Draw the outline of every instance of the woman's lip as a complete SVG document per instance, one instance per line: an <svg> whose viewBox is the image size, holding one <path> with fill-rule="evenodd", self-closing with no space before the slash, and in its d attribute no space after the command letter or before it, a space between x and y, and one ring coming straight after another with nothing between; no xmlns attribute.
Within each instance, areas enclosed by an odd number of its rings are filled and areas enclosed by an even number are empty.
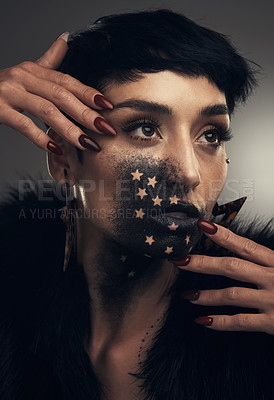
<svg viewBox="0 0 274 400"><path fill-rule="evenodd" d="M163 227L166 227L169 231L174 233L178 232L179 233L182 229L184 232L190 229L193 229L197 223L198 218L190 217L188 214L180 212L169 212L171 213L166 213L156 216L152 216L151 218L159 225ZM171 230L170 227L173 224L175 224L174 229ZM176 225L176 230L175 228Z"/></svg>
<svg viewBox="0 0 274 400"><path fill-rule="evenodd" d="M181 212L167 212L163 214L167 217L182 219L190 218L188 214Z"/></svg>

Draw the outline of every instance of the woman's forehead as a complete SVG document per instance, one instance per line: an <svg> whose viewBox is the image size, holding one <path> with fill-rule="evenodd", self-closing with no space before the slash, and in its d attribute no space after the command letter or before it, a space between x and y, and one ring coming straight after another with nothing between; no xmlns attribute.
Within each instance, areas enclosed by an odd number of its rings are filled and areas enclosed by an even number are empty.
<svg viewBox="0 0 274 400"><path fill-rule="evenodd" d="M210 82L205 76L195 77L190 77L171 71L159 71L161 72L143 74L141 78L137 81L132 82L132 81L121 83L113 83L107 87L104 93L109 97L117 108L123 108L119 103L131 100L133 98L152 102L173 104L174 103L184 101L185 103L190 102L200 103L204 102L205 105L220 103L226 104L225 95L214 83Z"/></svg>

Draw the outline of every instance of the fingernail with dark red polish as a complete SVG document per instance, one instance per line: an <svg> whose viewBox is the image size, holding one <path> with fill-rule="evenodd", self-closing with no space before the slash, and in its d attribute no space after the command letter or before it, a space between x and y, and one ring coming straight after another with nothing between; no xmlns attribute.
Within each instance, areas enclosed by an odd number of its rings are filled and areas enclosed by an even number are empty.
<svg viewBox="0 0 274 400"><path fill-rule="evenodd" d="M179 259L170 259L169 261L172 263L177 265L178 266L185 266L190 263L191 258L190 256L186 256L186 257Z"/></svg>
<svg viewBox="0 0 274 400"><path fill-rule="evenodd" d="M58 145L51 141L49 141L47 145L48 150L55 154L59 155L63 155L63 151L62 150Z"/></svg>
<svg viewBox="0 0 274 400"><path fill-rule="evenodd" d="M208 326L212 325L213 321L213 318L211 317L204 316L206 317L199 317L194 320L194 322L198 323L199 324L204 326Z"/></svg>
<svg viewBox="0 0 274 400"><path fill-rule="evenodd" d="M94 141L88 136L83 134L83 135L80 136L79 139L78 138L80 144L84 147L90 150L96 151L97 152L101 151L101 147Z"/></svg>
<svg viewBox="0 0 274 400"><path fill-rule="evenodd" d="M214 234L216 233L218 228L217 227L215 224L209 221L200 219L197 222L198 227L204 231L205 232L209 234Z"/></svg>
<svg viewBox="0 0 274 400"><path fill-rule="evenodd" d="M189 291L185 291L181 293L181 297L187 300L193 301L198 300L198 299L200 295L200 291L198 290L187 290Z"/></svg>
<svg viewBox="0 0 274 400"><path fill-rule="evenodd" d="M111 109L111 111L114 107L112 103L104 96L99 94L96 94L94 98L94 103L98 106L104 108Z"/></svg>
<svg viewBox="0 0 274 400"><path fill-rule="evenodd" d="M96 128L100 131L104 133L109 134L113 136L115 136L117 133L115 129L108 121L103 118L99 117L98 117L94 120L94 124Z"/></svg>

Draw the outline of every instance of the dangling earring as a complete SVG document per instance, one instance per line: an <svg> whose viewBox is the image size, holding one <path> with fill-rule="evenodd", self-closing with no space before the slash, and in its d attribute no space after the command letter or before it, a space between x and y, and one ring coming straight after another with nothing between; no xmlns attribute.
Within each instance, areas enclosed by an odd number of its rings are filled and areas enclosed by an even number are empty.
<svg viewBox="0 0 274 400"><path fill-rule="evenodd" d="M61 213L60 217L66 226L66 231L65 248L64 255L63 272L65 272L68 266L72 249L73 248L76 252L75 223L75 200L73 197L71 200L72 194L71 187L68 178L67 170L64 168L65 186L64 184L65 193L66 205L59 210Z"/></svg>

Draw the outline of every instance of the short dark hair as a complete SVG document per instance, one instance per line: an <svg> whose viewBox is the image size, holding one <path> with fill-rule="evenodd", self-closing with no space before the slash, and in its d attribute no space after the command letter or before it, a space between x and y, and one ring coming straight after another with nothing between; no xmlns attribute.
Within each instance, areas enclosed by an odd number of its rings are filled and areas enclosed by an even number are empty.
<svg viewBox="0 0 274 400"><path fill-rule="evenodd" d="M150 73L168 70L179 72L185 75L194 77L205 76L219 88L225 95L230 114L232 114L237 103L245 102L256 83L254 65L239 54L228 38L217 32L201 26L179 13L166 9L157 9L105 16L98 19L85 30L79 31L71 34L68 43L69 48L59 70L76 78L85 84L95 88L99 91L103 91L107 84L113 81L119 83L138 80L142 73ZM77 148L80 161L82 152Z"/></svg>

